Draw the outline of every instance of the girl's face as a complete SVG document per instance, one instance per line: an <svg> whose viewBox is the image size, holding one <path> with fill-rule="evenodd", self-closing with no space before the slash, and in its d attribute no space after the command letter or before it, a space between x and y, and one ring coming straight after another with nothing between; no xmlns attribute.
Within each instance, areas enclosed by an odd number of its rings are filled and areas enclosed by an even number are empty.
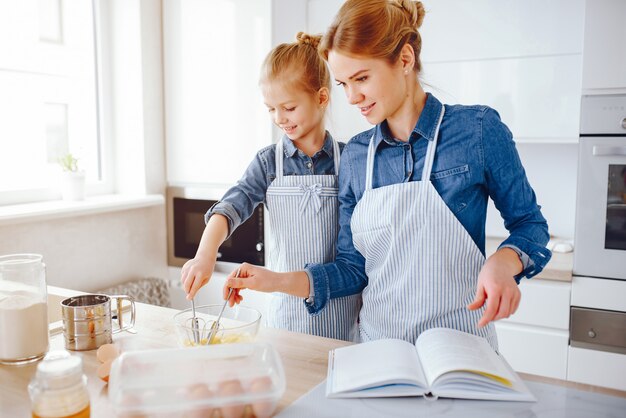
<svg viewBox="0 0 626 418"><path fill-rule="evenodd" d="M328 102L328 96L325 88L314 94L292 86L280 81L269 81L262 84L262 93L266 105L274 123L293 141L310 139L324 132L323 120L325 108Z"/></svg>
<svg viewBox="0 0 626 418"><path fill-rule="evenodd" d="M386 119L393 118L407 98L406 79L401 62L392 65L382 59L354 57L343 54L331 49L328 55L328 62L338 84L343 87L349 102L359 108L362 115L373 125L379 124Z"/></svg>

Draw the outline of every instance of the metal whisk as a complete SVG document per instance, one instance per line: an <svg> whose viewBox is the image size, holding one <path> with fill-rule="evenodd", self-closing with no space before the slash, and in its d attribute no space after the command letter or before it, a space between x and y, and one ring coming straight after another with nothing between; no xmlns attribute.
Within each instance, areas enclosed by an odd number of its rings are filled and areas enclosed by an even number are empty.
<svg viewBox="0 0 626 418"><path fill-rule="evenodd" d="M186 328L191 329L191 338L196 345L200 344L204 335L206 331L206 321L202 318L196 316L195 304L194 299L191 300L192 306L192 316L186 323Z"/></svg>
<svg viewBox="0 0 626 418"><path fill-rule="evenodd" d="M208 344L211 344L219 328L219 323L220 321L225 308L232 294L234 289L230 287L228 295L215 322L214 321L210 329L208 339ZM240 272L239 268L236 273L235 278L239 277Z"/></svg>

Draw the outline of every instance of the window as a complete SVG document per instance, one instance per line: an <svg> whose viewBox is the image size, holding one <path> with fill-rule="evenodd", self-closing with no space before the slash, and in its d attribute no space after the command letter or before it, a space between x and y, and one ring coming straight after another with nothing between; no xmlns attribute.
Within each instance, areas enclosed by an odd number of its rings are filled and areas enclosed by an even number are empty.
<svg viewBox="0 0 626 418"><path fill-rule="evenodd" d="M61 170L57 160L69 152L79 159L79 166L86 174L88 189L106 191L107 183L103 177L103 155L99 132L98 71L95 2L84 0L22 0L0 2L0 204L7 204L56 199L60 197L58 177Z"/></svg>

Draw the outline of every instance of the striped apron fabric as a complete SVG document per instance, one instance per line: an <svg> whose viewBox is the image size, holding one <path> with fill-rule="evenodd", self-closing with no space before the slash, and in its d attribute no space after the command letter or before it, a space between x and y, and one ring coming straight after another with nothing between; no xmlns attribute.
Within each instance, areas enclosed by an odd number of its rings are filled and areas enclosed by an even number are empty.
<svg viewBox="0 0 626 418"><path fill-rule="evenodd" d="M338 187L337 175L307 175L283 176L283 144L281 140L276 146L276 178L270 185L266 194L266 201L270 217L271 235L268 267L272 270L280 272L302 270L306 263L326 263L334 261L338 228ZM357 318L361 305L360 294L331 300L326 308L318 315L313 316L308 313L302 298L275 292L272 296L269 307L267 325L292 331L345 340L354 341L358 338ZM335 173L338 173L340 151L337 142L333 140Z"/></svg>
<svg viewBox="0 0 626 418"><path fill-rule="evenodd" d="M367 160L365 192L353 211L351 222L354 246L366 259L365 268L369 281L362 294L363 307L360 313L359 333L362 341L390 338L397 338L414 343L421 332L434 327L445 327L460 330L483 337L497 350L497 339L493 323L481 329L476 326L485 308L470 312L466 306L473 301L479 273L486 260L463 226L449 209L429 180L433 163L439 130L445 109L442 105L434 140L428 144L421 181L395 184L372 189L372 180L375 151L373 137L370 141Z"/></svg>

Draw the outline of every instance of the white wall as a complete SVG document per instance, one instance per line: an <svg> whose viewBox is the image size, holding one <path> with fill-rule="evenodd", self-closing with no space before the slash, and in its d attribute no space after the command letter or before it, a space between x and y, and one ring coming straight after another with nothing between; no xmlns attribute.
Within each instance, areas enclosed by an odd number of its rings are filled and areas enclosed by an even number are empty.
<svg viewBox="0 0 626 418"><path fill-rule="evenodd" d="M47 284L84 291L94 291L137 278L148 277L158 277L167 278L166 251L165 213L164 204L145 208L51 220L0 226L0 254L29 253L43 254L46 265Z"/></svg>
<svg viewBox="0 0 626 418"><path fill-rule="evenodd" d="M459 0L423 0L427 12L421 31L423 43L423 81L431 86L426 88L446 103L487 104L499 111L503 120L511 129L518 144L518 150L552 235L569 238L574 236L579 100L581 92L584 1L554 0L550 2L535 0L529 2L486 0L467 2ZM355 109L351 109L339 88L333 90L330 128L338 139L344 140L369 127ZM308 31L323 32L331 22L343 0L308 0ZM498 212L490 204L486 230L488 235L503 236L507 235Z"/></svg>

